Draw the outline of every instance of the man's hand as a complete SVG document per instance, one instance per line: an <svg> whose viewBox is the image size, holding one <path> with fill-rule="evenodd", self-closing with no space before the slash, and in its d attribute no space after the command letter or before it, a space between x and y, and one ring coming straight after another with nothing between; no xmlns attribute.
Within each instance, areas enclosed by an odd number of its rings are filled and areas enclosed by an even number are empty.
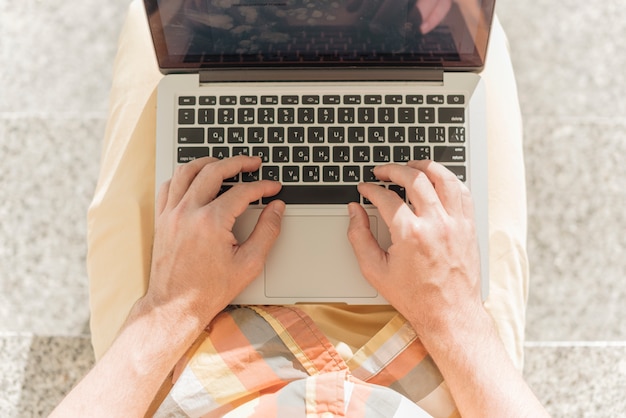
<svg viewBox="0 0 626 418"><path fill-rule="evenodd" d="M472 202L469 191L451 172L441 165L430 161L413 161L404 166L394 164L377 167L373 173L382 181L391 181L404 187L412 208L393 192L373 184L360 184L359 191L377 206L391 233L392 244L386 252L380 248L369 229L369 220L363 208L357 204L350 204L351 221L348 233L363 274L396 309L409 321L444 377L462 417L546 417L547 413L530 390L508 356L491 319L482 305L480 296L478 248L475 233Z"/></svg>
<svg viewBox="0 0 626 418"><path fill-rule="evenodd" d="M411 322L420 336L426 338L459 315L466 315L481 307L480 290L480 264L474 225L473 206L469 190L451 172L441 165L430 161L413 161L404 166L392 164L377 167L374 172L377 178L384 181L391 181L405 188L412 207L408 205L394 192L373 184L359 184L359 191L377 207L390 230L392 243L387 252L380 248L370 231L368 216L359 204L350 205L351 219L349 237L364 275L397 310Z"/></svg>
<svg viewBox="0 0 626 418"><path fill-rule="evenodd" d="M178 167L172 179L162 186L158 197L151 276L146 301L155 306L168 305L198 317L205 325L256 277L261 271L268 253L279 234L284 203L274 200L262 213L254 230L246 242L239 244L231 231L236 219L253 201L278 193L281 186L279 182L263 181L239 184L217 197L223 180L234 176L241 172L251 172L259 169L262 160L256 157L238 156L233 158L222 160L203 158Z"/></svg>

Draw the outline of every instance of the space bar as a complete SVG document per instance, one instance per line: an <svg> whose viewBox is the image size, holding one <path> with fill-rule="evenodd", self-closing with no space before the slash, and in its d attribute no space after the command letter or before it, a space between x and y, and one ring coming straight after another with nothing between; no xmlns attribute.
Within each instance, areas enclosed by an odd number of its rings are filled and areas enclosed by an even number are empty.
<svg viewBox="0 0 626 418"><path fill-rule="evenodd" d="M266 204L274 200L280 199L287 204L346 204L352 202L360 202L360 195L356 186L346 185L327 185L285 186L284 184L281 190L276 196L267 197L262 199L262 203Z"/></svg>

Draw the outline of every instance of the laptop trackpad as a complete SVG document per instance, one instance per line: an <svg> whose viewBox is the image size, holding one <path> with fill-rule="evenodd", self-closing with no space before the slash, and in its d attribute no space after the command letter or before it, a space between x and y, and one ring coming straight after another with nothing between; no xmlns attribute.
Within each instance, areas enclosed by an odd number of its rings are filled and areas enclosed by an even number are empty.
<svg viewBox="0 0 626 418"><path fill-rule="evenodd" d="M366 297L375 297L379 294L362 276L347 235L349 217L345 215L284 215L280 236L267 261L265 272L265 291L267 297L339 298ZM375 237L377 236L377 218L370 215L370 226Z"/></svg>

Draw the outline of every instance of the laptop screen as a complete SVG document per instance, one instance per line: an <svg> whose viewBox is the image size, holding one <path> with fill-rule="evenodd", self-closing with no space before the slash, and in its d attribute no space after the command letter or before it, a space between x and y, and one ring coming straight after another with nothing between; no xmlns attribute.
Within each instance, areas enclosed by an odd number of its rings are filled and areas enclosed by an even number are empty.
<svg viewBox="0 0 626 418"><path fill-rule="evenodd" d="M220 69L250 67L261 68L284 67L418 67L466 70L479 69L483 65L495 0L231 0L144 0L160 67L164 73L194 71L205 68ZM425 31L422 24L427 21L435 26Z"/></svg>

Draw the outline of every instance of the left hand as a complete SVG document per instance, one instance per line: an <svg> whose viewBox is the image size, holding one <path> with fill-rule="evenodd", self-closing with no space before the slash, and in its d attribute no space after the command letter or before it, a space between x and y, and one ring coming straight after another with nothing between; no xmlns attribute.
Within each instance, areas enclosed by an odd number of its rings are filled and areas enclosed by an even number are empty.
<svg viewBox="0 0 626 418"><path fill-rule="evenodd" d="M277 193L281 187L280 183L265 180L256 182L237 184L225 193L216 198L224 180L242 172L251 172L259 169L262 160L256 157L238 156L227 159L202 158L178 167L171 180L162 186L158 198L152 264L148 291L144 299L152 305L169 305L177 311L183 310L199 319L200 323L206 325L252 281L261 273L267 255L279 234L285 203L275 200L264 209L253 232L245 242L238 243L232 232L236 218L248 207L249 203Z"/></svg>

